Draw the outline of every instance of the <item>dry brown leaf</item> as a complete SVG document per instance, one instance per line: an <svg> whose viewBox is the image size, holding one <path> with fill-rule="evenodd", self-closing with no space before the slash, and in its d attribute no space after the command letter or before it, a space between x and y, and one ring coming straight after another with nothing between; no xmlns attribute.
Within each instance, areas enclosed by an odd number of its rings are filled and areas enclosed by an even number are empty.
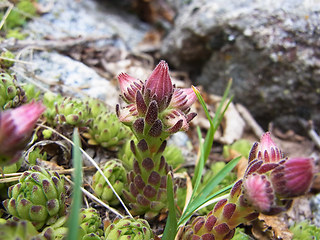
<svg viewBox="0 0 320 240"><path fill-rule="evenodd" d="M291 240L293 235L288 228L287 224L278 216L268 216L263 214L259 214L259 219L253 222L253 225L252 232L255 237L260 240L260 239L264 240L265 239L274 239Z"/></svg>

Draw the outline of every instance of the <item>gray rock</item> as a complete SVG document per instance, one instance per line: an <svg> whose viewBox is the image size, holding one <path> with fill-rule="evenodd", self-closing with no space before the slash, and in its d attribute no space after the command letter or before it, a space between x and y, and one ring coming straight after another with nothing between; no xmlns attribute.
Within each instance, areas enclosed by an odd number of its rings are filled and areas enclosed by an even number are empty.
<svg viewBox="0 0 320 240"><path fill-rule="evenodd" d="M229 77L233 79L233 85L232 89L236 101L244 104L265 128L270 121L279 122L284 127L297 129L297 117L315 120L316 124L320 130L320 33L320 5L318 1L296 0L269 1L255 0L234 0L227 3L223 0L198 0L184 6L180 11L175 22L175 26L167 36L162 47L162 56L173 66L180 69L189 71L195 81L199 84L204 85L206 89L213 93L222 95Z"/></svg>

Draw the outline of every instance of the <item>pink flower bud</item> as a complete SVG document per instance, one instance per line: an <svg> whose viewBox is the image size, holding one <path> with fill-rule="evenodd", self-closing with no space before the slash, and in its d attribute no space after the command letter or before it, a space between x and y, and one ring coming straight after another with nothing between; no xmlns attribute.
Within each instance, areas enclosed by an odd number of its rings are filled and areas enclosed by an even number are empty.
<svg viewBox="0 0 320 240"><path fill-rule="evenodd" d="M276 193L282 197L289 198L300 196L308 192L312 183L315 172L315 166L313 158L292 158L287 160L281 165L272 171L271 176L271 181Z"/></svg>
<svg viewBox="0 0 320 240"><path fill-rule="evenodd" d="M272 187L266 176L254 173L245 178L243 184L244 198L246 202L256 210L263 213L266 213L270 211L274 203L274 196Z"/></svg>
<svg viewBox="0 0 320 240"><path fill-rule="evenodd" d="M132 77L125 73L120 73L118 76L119 86L120 84L120 90L122 94L123 99L128 103L133 103L135 100L136 93L137 91L142 89L142 81L140 81Z"/></svg>
<svg viewBox="0 0 320 240"><path fill-rule="evenodd" d="M191 105L196 101L197 97L195 93L192 88L184 89L175 88L174 91L172 99L170 103L170 107L175 108L177 108L186 113L189 111Z"/></svg>
<svg viewBox="0 0 320 240"><path fill-rule="evenodd" d="M283 160L283 155L280 150L275 144L271 138L270 133L268 132L264 134L263 134L261 138L260 143L255 143L252 148L249 155L249 161L251 161L255 159L262 160L266 163L271 162L279 162L282 158Z"/></svg>
<svg viewBox="0 0 320 240"><path fill-rule="evenodd" d="M11 109L0 113L0 154L2 160L6 156L9 160L4 162L2 161L0 165L4 165L11 164L18 160L17 155L21 151L23 150L30 138L35 125L40 115L44 112L45 108L41 103L32 102L28 104L21 106L15 109Z"/></svg>
<svg viewBox="0 0 320 240"><path fill-rule="evenodd" d="M169 74L169 70L168 66L166 62L162 60L156 67L151 74L147 80L145 84L146 91L150 90L150 98L156 100L158 104L162 109L166 108L171 100L173 92L173 87L171 79Z"/></svg>

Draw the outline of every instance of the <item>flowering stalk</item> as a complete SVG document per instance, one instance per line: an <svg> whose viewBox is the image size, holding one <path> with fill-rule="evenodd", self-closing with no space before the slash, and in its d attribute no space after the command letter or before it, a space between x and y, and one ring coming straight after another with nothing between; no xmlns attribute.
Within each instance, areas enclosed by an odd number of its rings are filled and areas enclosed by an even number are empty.
<svg viewBox="0 0 320 240"><path fill-rule="evenodd" d="M45 109L41 103L31 102L31 103L24 105L14 109L6 110L0 113L0 166L10 165L18 161L22 151L26 146L31 137L34 127L38 119L44 111Z"/></svg>
<svg viewBox="0 0 320 240"><path fill-rule="evenodd" d="M235 183L228 197L219 201L211 212L207 216L195 218L192 223L186 227L183 238L185 240L215 239L213 240L231 239L238 225L256 219L260 213L268 215L274 215L286 210L290 207L293 198L300 196L309 191L315 172L315 166L312 158L286 158L272 140L269 133L265 133L262 137L260 143L255 143L250 152L248 165L243 178Z"/></svg>
<svg viewBox="0 0 320 240"><path fill-rule="evenodd" d="M121 122L130 127L137 139L137 145L131 140L131 149L135 158L133 165L133 170L129 172L127 176L129 185L129 191L124 191L125 198L130 202L130 206L134 215L145 214L146 219L151 219L167 206L166 182L167 174L171 171L171 167L167 163L162 153L166 146L166 139L171 135L181 130L187 131L189 127L189 122L197 115L194 113L189 113L190 107L196 99L196 96L192 89L179 89L172 85L167 63L162 60L153 71L147 80L143 82L123 73L118 76L122 98L128 105L122 108L117 104L116 111L118 117Z"/></svg>

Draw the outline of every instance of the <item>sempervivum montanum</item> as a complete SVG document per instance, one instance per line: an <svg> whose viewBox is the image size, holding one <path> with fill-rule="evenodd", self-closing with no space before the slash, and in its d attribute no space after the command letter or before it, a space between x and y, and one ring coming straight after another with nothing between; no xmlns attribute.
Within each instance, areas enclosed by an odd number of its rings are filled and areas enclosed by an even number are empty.
<svg viewBox="0 0 320 240"><path fill-rule="evenodd" d="M127 184L126 171L121 162L115 160L111 160L106 162L102 170L104 174L108 179L119 196L122 196L122 191ZM102 175L97 171L92 179L92 187L97 197L113 206L119 204L119 200L113 192L109 185L107 183Z"/></svg>
<svg viewBox="0 0 320 240"><path fill-rule="evenodd" d="M248 165L244 177L235 183L228 197L217 202L213 210L207 216L201 217L197 217L191 224L187 226L183 238L185 240L215 239L213 240L231 239L237 226L242 223L250 221L258 217L259 213L270 215L277 214L288 209L294 197L300 196L309 191L315 172L314 160L311 158L290 158L284 157L280 149L275 145L270 136L270 133L265 133L262 137L260 143L255 143L250 151Z"/></svg>
<svg viewBox="0 0 320 240"><path fill-rule="evenodd" d="M119 146L123 144L126 140L130 138L131 131L127 127L120 123L115 113L107 112L103 112L93 118L92 125L89 129L88 133L82 134L86 137L89 138L88 143L92 145L99 145L110 150L117 150Z"/></svg>
<svg viewBox="0 0 320 240"><path fill-rule="evenodd" d="M8 191L9 199L4 200L3 204L7 212L12 215L19 218L31 221L36 228L39 229L45 225L49 225L55 222L57 218L58 218L65 213L65 207L66 189L64 183L64 179L60 177L57 172L51 172L38 166L33 166L29 171L25 171L20 178L18 183L10 187Z"/></svg>
<svg viewBox="0 0 320 240"><path fill-rule="evenodd" d="M167 63L162 60L156 67L145 82L136 79L122 72L118 77L123 100L128 104L122 108L117 104L116 110L119 120L126 125L129 126L137 139L137 145L131 140L131 150L134 155L133 170L128 173L129 191L124 191L124 196L130 203L131 210L134 215L145 214L145 219L150 219L154 217L163 209L167 207L167 200L166 183L167 175L171 170L162 153L166 146L166 139L171 135L180 130L187 131L189 127L189 122L195 117L196 113L189 113L190 107L196 99L196 96L192 89L178 89L172 84Z"/></svg>
<svg viewBox="0 0 320 240"><path fill-rule="evenodd" d="M142 240L152 240L156 239L147 221L143 219L135 219L128 217L124 217L126 218L118 219L120 218L115 219L111 224L111 220L106 220L104 224L105 226L105 240L125 239Z"/></svg>

